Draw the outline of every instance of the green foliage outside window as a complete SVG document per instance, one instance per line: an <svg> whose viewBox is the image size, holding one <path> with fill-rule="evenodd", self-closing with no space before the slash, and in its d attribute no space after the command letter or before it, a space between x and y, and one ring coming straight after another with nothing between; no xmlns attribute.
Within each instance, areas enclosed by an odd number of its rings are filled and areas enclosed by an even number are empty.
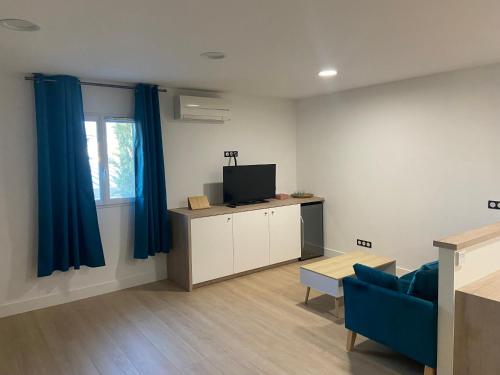
<svg viewBox="0 0 500 375"><path fill-rule="evenodd" d="M110 194L112 198L119 197L135 197L134 168L134 144L135 128L132 123L124 122L116 122L111 125L113 133L117 142L117 147L114 151L112 156L110 155L109 160L110 170L114 170L110 177Z"/></svg>

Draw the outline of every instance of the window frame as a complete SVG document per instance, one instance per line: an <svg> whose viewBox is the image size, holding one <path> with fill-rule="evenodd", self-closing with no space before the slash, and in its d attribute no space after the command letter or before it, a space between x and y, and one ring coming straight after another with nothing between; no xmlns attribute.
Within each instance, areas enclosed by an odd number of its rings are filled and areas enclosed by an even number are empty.
<svg viewBox="0 0 500 375"><path fill-rule="evenodd" d="M108 155L107 132L106 123L114 121L119 122L129 122L135 124L135 120L131 116L110 114L94 113L86 112L84 115L84 121L95 121L97 125L97 135L99 163L99 179L100 199L95 201L97 207L99 208L115 206L132 205L135 201L135 197L125 198L110 198L109 164Z"/></svg>

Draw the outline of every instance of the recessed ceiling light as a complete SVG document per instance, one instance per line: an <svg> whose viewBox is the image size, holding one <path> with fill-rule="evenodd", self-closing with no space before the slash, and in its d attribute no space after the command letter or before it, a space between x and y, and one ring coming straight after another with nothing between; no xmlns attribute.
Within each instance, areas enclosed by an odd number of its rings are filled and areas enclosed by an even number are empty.
<svg viewBox="0 0 500 375"><path fill-rule="evenodd" d="M209 59L220 60L218 59L223 59L226 57L225 53L219 51L215 51L213 52L205 52L201 54L201 56Z"/></svg>
<svg viewBox="0 0 500 375"><path fill-rule="evenodd" d="M41 30L39 26L29 21L20 19L0 19L0 25L6 28L17 31L34 31Z"/></svg>
<svg viewBox="0 0 500 375"><path fill-rule="evenodd" d="M185 106L190 107L199 107L199 104L188 104Z"/></svg>
<svg viewBox="0 0 500 375"><path fill-rule="evenodd" d="M320 71L318 74L318 76L323 77L333 77L337 75L338 74L337 70L333 69L327 69Z"/></svg>

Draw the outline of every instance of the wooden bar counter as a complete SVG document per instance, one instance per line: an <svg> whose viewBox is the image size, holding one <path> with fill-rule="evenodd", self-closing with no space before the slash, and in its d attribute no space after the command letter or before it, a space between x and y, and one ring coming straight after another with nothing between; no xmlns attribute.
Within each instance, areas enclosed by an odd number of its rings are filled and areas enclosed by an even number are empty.
<svg viewBox="0 0 500 375"><path fill-rule="evenodd" d="M500 270L492 274L461 288L456 291L455 310L455 340L454 363L454 374L458 375L473 374L489 375L500 374Z"/></svg>

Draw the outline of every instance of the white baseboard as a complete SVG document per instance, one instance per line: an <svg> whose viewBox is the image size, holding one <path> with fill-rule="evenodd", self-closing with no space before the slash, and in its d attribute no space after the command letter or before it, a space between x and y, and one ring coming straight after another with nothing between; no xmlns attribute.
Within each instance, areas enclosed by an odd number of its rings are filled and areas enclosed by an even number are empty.
<svg viewBox="0 0 500 375"><path fill-rule="evenodd" d="M327 257L332 257L345 254L345 252L328 248L325 247L324 250L324 255ZM396 265L397 274L398 276L401 275L411 272L412 270L402 267L400 267Z"/></svg>
<svg viewBox="0 0 500 375"><path fill-rule="evenodd" d="M345 254L346 253L341 251L330 249L325 247L324 250L324 255L327 257L332 257Z"/></svg>
<svg viewBox="0 0 500 375"><path fill-rule="evenodd" d="M0 305L0 318L25 312L74 301L115 291L161 280L166 278L166 272L148 272L102 283L74 289L66 292L59 292L46 295Z"/></svg>

